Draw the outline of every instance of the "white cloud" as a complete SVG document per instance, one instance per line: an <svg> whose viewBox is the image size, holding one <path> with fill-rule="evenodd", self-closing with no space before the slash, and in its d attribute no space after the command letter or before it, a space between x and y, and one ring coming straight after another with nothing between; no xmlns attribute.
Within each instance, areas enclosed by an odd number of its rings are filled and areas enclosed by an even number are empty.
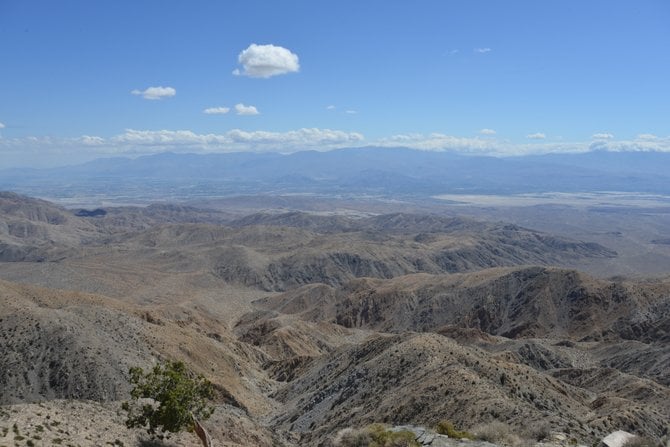
<svg viewBox="0 0 670 447"><path fill-rule="evenodd" d="M487 47L483 47L481 48L475 48L473 51L476 53L483 54L488 53L492 51L492 49Z"/></svg>
<svg viewBox="0 0 670 447"><path fill-rule="evenodd" d="M2 129L6 127L1 121L0 124L0 129Z"/></svg>
<svg viewBox="0 0 670 447"><path fill-rule="evenodd" d="M592 139L601 140L609 140L614 138L614 135L610 133L597 133L592 135Z"/></svg>
<svg viewBox="0 0 670 447"><path fill-rule="evenodd" d="M492 137L461 137L439 133L397 135L369 142L361 133L315 128L303 128L286 132L250 131L235 129L221 133L200 134L189 130L143 130L129 129L118 135L109 138L87 135L71 138L44 137L0 138L0 166L23 165L40 166L56 165L84 161L107 156L139 156L169 151L181 153L271 152L288 153L306 150L326 151L339 148L364 146L403 147L427 151L436 151L495 156L517 156L556 153L583 153L593 151L625 152L629 151L670 153L670 136L652 139L638 138L630 140L604 140L573 142L555 142L533 141L525 143L517 143Z"/></svg>
<svg viewBox="0 0 670 447"><path fill-rule="evenodd" d="M496 131L492 129L484 128L479 131L480 134L485 135L495 135L496 133Z"/></svg>
<svg viewBox="0 0 670 447"><path fill-rule="evenodd" d="M332 105L329 105L325 108L328 110L332 110L336 109L336 106Z"/></svg>
<svg viewBox="0 0 670 447"><path fill-rule="evenodd" d="M204 115L205 114L216 115L227 114L230 110L230 108L226 107L211 107L203 110Z"/></svg>
<svg viewBox="0 0 670 447"><path fill-rule="evenodd" d="M127 129L122 133L109 138L88 135L72 138L42 137L31 137L4 139L0 138L0 166L5 155L15 155L25 160L28 154L34 155L36 165L40 158L58 158L60 164L68 159L91 159L106 156L122 155L131 156L144 155L168 151L186 153L267 152L290 153L305 150L325 151L344 147L361 146L366 141L361 133L317 128L302 128L295 130L283 132L232 130L221 133L200 134L189 130L147 130Z"/></svg>
<svg viewBox="0 0 670 447"><path fill-rule="evenodd" d="M643 134L632 140L622 140L618 141L606 140L593 141L589 146L589 150L594 151L627 152L670 152L670 137L662 138L658 137L651 139L645 137L649 135Z"/></svg>
<svg viewBox="0 0 670 447"><path fill-rule="evenodd" d="M105 140L103 138L96 136L83 135L76 140L85 146L100 146L105 144Z"/></svg>
<svg viewBox="0 0 670 447"><path fill-rule="evenodd" d="M198 134L189 130L161 130L157 131L128 129L123 134L115 136L108 142L111 146L128 149L141 147L140 152L145 153L152 153L166 150L188 152L237 152L244 151L263 152L272 151L289 153L301 150L326 150L355 145L360 145L364 138L360 133L314 128L305 128L287 132L247 131L236 129L220 134Z"/></svg>
<svg viewBox="0 0 670 447"><path fill-rule="evenodd" d="M492 138L482 138L478 137L470 138L453 136L439 133L428 134L430 135L418 134L397 135L380 141L379 145L387 147L407 147L419 150L445 152L463 153L477 155L502 156L518 156L535 154L558 153L576 153L589 151L589 143L541 143L517 144Z"/></svg>
<svg viewBox="0 0 670 447"><path fill-rule="evenodd" d="M355 110L346 110L345 113L347 114L351 114L351 115L359 113Z"/></svg>
<svg viewBox="0 0 670 447"><path fill-rule="evenodd" d="M232 74L260 78L267 78L278 75L294 72L298 72L300 68L298 56L284 47L272 45L263 45L251 44L249 47L241 52L238 57L238 61L242 66L243 70L235 69Z"/></svg>
<svg viewBox="0 0 670 447"><path fill-rule="evenodd" d="M645 133L637 135L637 139L644 140L656 140L658 137L656 135L647 133Z"/></svg>
<svg viewBox="0 0 670 447"><path fill-rule="evenodd" d="M531 139L545 139L546 137L547 136L543 133L539 132L535 133L534 133L526 135L526 138Z"/></svg>
<svg viewBox="0 0 670 447"><path fill-rule="evenodd" d="M670 152L670 137L649 140L643 139L612 141L614 140L599 140L591 142L537 142L521 144L493 138L469 138L459 137L437 133L427 135L421 134L413 134L397 135L380 140L374 144L386 147L407 147L420 150L433 151L444 151L482 155L503 156L517 156L556 153L583 153L593 151L626 152Z"/></svg>
<svg viewBox="0 0 670 447"><path fill-rule="evenodd" d="M145 99L150 100L158 100L175 96L176 94L176 89L169 87L157 86L159 87L150 87L143 91L136 89L131 91L131 94L141 96Z"/></svg>
<svg viewBox="0 0 670 447"><path fill-rule="evenodd" d="M241 103L234 105L237 114L240 115L246 115L250 116L253 115L257 115L260 113L255 106L248 106Z"/></svg>

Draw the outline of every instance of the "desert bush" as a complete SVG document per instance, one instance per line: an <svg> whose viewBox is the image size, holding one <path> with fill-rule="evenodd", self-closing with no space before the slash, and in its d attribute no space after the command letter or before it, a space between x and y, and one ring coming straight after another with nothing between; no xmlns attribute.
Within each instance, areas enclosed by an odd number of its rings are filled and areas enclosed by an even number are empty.
<svg viewBox="0 0 670 447"><path fill-rule="evenodd" d="M369 433L363 429L346 428L339 431L334 438L333 444L337 447L367 447L371 440Z"/></svg>
<svg viewBox="0 0 670 447"><path fill-rule="evenodd" d="M524 443L520 437L513 432L508 424L499 421L495 421L490 423L477 426L473 431L476 439L483 440L492 443L500 445L515 447L523 445Z"/></svg>
<svg viewBox="0 0 670 447"><path fill-rule="evenodd" d="M415 439L414 433L407 431L392 431L382 424L373 424L361 429L355 429L349 428L339 431L333 442L336 447L420 447L420 445Z"/></svg>
<svg viewBox="0 0 670 447"><path fill-rule="evenodd" d="M451 438L460 439L464 439L473 440L474 436L470 433L466 431L461 431L457 430L451 422L447 420L443 420L436 425L435 430L438 434L446 435Z"/></svg>
<svg viewBox="0 0 670 447"><path fill-rule="evenodd" d="M551 434L551 426L548 422L538 421L538 422L530 424L527 426L524 432L524 437L531 440L538 441L542 441L548 439Z"/></svg>
<svg viewBox="0 0 670 447"><path fill-rule="evenodd" d="M653 439L646 437L637 436L630 439L624 444L624 447L664 447L662 442L653 440Z"/></svg>

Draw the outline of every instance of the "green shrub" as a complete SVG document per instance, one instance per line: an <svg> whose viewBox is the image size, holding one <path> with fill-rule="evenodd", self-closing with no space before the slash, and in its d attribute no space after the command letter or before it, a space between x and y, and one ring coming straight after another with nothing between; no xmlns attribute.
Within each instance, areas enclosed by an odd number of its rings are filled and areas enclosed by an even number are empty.
<svg viewBox="0 0 670 447"><path fill-rule="evenodd" d="M334 445L338 447L420 447L420 445L415 439L414 433L407 431L392 431L382 424L372 424L362 429L354 429L350 428L342 430L338 433L334 441Z"/></svg>
<svg viewBox="0 0 670 447"><path fill-rule="evenodd" d="M372 441L370 442L369 447L419 447L420 445L415 439L414 433L407 431L394 431L388 430L383 424L372 424L366 428L370 435Z"/></svg>
<svg viewBox="0 0 670 447"><path fill-rule="evenodd" d="M440 434L445 435L451 438L460 439L466 439L471 440L475 439L473 435L466 431L460 431L456 430L454 426L451 422L447 420L443 420L438 423L435 428L435 431Z"/></svg>
<svg viewBox="0 0 670 447"><path fill-rule="evenodd" d="M129 414L125 424L130 428L139 427L145 427L148 433L158 437L183 430L194 431L194 418L198 420L206 420L215 410L207 404L213 397L213 385L201 375L194 374L188 370L183 362L175 361L156 365L152 370L145 373L141 368L130 368L130 381L133 386L131 393L132 401L124 402L122 408Z"/></svg>

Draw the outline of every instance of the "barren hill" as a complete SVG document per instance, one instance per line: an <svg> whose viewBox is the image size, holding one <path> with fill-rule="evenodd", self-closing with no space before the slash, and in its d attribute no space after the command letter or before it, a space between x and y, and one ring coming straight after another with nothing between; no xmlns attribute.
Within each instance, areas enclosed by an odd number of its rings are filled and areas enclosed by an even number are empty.
<svg viewBox="0 0 670 447"><path fill-rule="evenodd" d="M652 381L640 380L611 370L598 380L591 371L591 383L585 378L564 380L573 370L556 370L555 377L503 356L493 356L485 350L466 347L449 338L435 334L403 334L376 338L351 348L343 348L329 356L321 358L308 370L274 396L285 405L286 410L275 419L280 426L303 434L305 446L339 427L381 421L393 424L412 422L435 423L442 419L452 420L459 426L468 427L501 419L516 427L517 432L539 430L543 423L580 439L601 436L617 427L625 427L630 430L660 435L666 428L670 390ZM653 399L640 398L644 394L657 396ZM601 388L593 387L593 382L598 382Z"/></svg>
<svg viewBox="0 0 670 447"><path fill-rule="evenodd" d="M288 429L301 432L307 444L349 421L359 425L379 420L394 424L449 418L466 427L502 419L515 426L519 432L548 423L580 438L599 436L618 427L659 437L668 430L670 349L664 341L670 285L666 281L631 283L596 280L573 271L535 267L519 269L506 268L452 275L410 275L386 280L368 278L355 280L339 288L322 285L310 285L256 302L264 311L248 315L240 329L243 338L262 348L276 359L270 370L289 383L275 396L294 410L277 416L275 421ZM297 319L399 334L374 337L353 346L345 345L326 355L283 352L291 357L285 360L274 347L278 338L288 344L292 328L298 327ZM655 329L639 331L639 327Z"/></svg>
<svg viewBox="0 0 670 447"><path fill-rule="evenodd" d="M509 424L522 436L536 437L544 425L588 444L614 429L623 429L659 439L670 431L670 347L670 283L666 280L603 280L561 267L580 259L608 259L616 254L605 247L503 223L404 213L353 217L299 213L263 213L235 219L226 213L168 205L81 213L10 193L0 199L0 342L0 404L11 404L3 414L23 420L38 417L40 401L75 418L84 409L108 416L128 394L128 367L152 365L161 358L179 359L214 382L218 391L216 418L210 428L229 445L326 445L339 429L375 422L428 425L447 418L465 429L499 420Z"/></svg>
<svg viewBox="0 0 670 447"><path fill-rule="evenodd" d="M305 286L265 300L264 305L271 309L289 313L301 313L311 320L320 319L330 320L346 327L360 327L388 332L419 331L433 331L445 325L477 328L488 333L513 338L520 336L553 337L596 340L618 337L648 341L651 335L657 341L664 340L670 319L668 292L670 285L667 281L651 282L644 284L597 280L574 271L553 268L530 267L526 268L503 268L451 275L408 275L385 280L367 278L351 281L339 289L324 287Z"/></svg>

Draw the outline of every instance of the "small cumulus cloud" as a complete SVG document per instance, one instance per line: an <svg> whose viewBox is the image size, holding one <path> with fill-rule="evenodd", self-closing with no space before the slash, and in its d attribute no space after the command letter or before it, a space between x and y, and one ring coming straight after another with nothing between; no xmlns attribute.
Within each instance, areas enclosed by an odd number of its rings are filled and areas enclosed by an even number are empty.
<svg viewBox="0 0 670 447"><path fill-rule="evenodd" d="M159 86L155 87L150 87L142 91L137 89L131 91L131 94L141 96L145 99L150 100L160 100L165 98L174 97L176 94L176 90L172 87L168 87Z"/></svg>
<svg viewBox="0 0 670 447"><path fill-rule="evenodd" d="M4 123L0 122L0 129L2 129L6 127Z"/></svg>
<svg viewBox="0 0 670 447"><path fill-rule="evenodd" d="M609 140L614 138L614 135L610 133L597 133L592 135L592 139L599 140Z"/></svg>
<svg viewBox="0 0 670 447"><path fill-rule="evenodd" d="M214 115L218 115L227 114L230 110L230 108L226 107L211 107L203 110L204 115L205 114Z"/></svg>
<svg viewBox="0 0 670 447"><path fill-rule="evenodd" d="M496 131L492 129L485 128L483 129L482 129L478 132L482 135L495 135L496 133Z"/></svg>
<svg viewBox="0 0 670 447"><path fill-rule="evenodd" d="M535 133L534 133L526 135L526 138L531 139L539 140L540 139L545 139L546 137L547 136L543 133L539 132Z"/></svg>
<svg viewBox="0 0 670 447"><path fill-rule="evenodd" d="M482 47L480 48L476 48L473 50L475 53L482 54L488 53L492 51L492 49L488 47Z"/></svg>
<svg viewBox="0 0 670 447"><path fill-rule="evenodd" d="M103 138L96 136L82 135L84 136L79 137L77 141L83 145L86 146L100 146L105 144L105 140Z"/></svg>
<svg viewBox="0 0 670 447"><path fill-rule="evenodd" d="M298 55L283 47L272 45L262 45L252 44L238 55L238 61L243 69L234 69L233 74L257 78L268 78L273 76L295 72L298 72L300 68Z"/></svg>
<svg viewBox="0 0 670 447"><path fill-rule="evenodd" d="M329 105L325 108L328 110L335 110L336 108L336 106L334 105Z"/></svg>
<svg viewBox="0 0 670 447"><path fill-rule="evenodd" d="M241 103L239 103L234 106L236 111L237 115L246 115L248 116L261 114L260 113L255 106L248 106Z"/></svg>

